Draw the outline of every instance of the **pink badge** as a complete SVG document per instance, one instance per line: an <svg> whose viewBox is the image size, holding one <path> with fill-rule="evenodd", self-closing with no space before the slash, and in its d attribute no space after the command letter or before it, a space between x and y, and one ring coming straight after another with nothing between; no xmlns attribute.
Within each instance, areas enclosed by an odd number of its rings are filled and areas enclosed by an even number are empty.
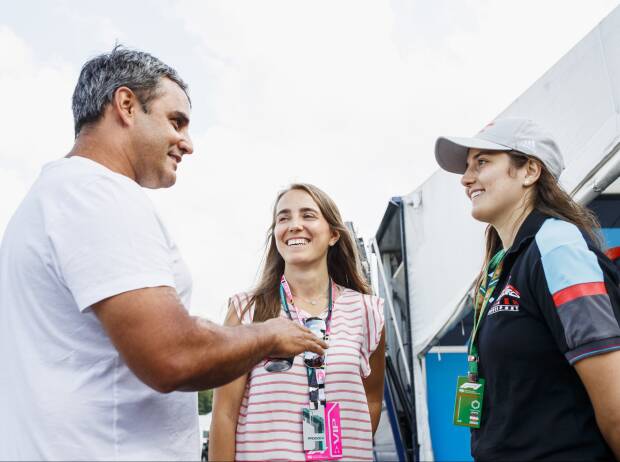
<svg viewBox="0 0 620 462"><path fill-rule="evenodd" d="M326 428L325 426L326 435L327 449L323 451L306 451L306 461L316 461L338 459L343 458L341 424L340 413L340 408L339 403L333 402L326 402L325 412Z"/></svg>

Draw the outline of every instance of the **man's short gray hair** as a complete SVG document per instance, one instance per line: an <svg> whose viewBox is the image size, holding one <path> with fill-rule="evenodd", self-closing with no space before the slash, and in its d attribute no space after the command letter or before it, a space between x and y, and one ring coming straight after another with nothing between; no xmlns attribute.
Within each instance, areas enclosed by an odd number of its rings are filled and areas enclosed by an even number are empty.
<svg viewBox="0 0 620 462"><path fill-rule="evenodd" d="M161 78L164 77L176 82L189 98L187 84L183 81L175 70L147 52L129 49L121 45L116 45L113 50L109 53L99 55L86 62L82 68L72 99L75 136L77 137L83 127L88 124L98 121L102 117L106 105L112 102L115 91L120 87L125 86L132 90L138 98L144 111L148 112L148 103L157 96L157 87Z"/></svg>

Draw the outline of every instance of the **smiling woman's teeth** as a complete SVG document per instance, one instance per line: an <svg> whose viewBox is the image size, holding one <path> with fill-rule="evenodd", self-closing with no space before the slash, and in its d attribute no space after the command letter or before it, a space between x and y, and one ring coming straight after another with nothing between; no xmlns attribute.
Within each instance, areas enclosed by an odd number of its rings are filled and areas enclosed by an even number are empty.
<svg viewBox="0 0 620 462"><path fill-rule="evenodd" d="M471 194L471 199L472 199L482 194L484 192L482 191L475 191L475 192Z"/></svg>
<svg viewBox="0 0 620 462"><path fill-rule="evenodd" d="M292 239L287 242L288 247L289 246L296 246L305 245L309 242L305 239Z"/></svg>

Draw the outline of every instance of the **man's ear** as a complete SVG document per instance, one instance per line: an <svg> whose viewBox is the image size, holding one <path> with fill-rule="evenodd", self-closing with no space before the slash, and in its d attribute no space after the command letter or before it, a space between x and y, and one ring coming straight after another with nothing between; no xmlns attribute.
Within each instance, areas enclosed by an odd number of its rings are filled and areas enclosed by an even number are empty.
<svg viewBox="0 0 620 462"><path fill-rule="evenodd" d="M542 165L539 161L532 159L528 159L527 163L525 166L525 175L523 181L523 186L528 187L536 183L540 177L542 169Z"/></svg>
<svg viewBox="0 0 620 462"><path fill-rule="evenodd" d="M131 89L125 86L121 86L115 90L112 101L112 110L121 123L126 126L132 125L134 122L136 111L142 110L141 108L141 104L136 95Z"/></svg>

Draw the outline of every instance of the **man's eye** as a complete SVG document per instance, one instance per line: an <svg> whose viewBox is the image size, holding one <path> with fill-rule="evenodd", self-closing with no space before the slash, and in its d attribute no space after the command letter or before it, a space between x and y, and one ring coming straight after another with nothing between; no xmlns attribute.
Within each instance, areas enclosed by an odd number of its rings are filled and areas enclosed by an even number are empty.
<svg viewBox="0 0 620 462"><path fill-rule="evenodd" d="M486 159L485 159L478 159L478 165L482 165L488 162L487 161Z"/></svg>
<svg viewBox="0 0 620 462"><path fill-rule="evenodd" d="M180 125L178 120L174 119L171 119L171 123L175 129L176 130L178 130Z"/></svg>

